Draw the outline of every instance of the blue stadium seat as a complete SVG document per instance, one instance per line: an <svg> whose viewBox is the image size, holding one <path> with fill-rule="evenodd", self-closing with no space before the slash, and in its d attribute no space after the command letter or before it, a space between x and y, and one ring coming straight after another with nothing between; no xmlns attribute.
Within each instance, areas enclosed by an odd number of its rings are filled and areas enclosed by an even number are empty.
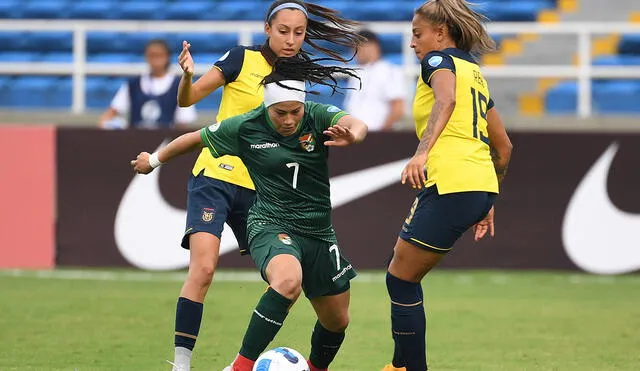
<svg viewBox="0 0 640 371"><path fill-rule="evenodd" d="M182 2L171 3L163 9L166 11L166 19L175 20L209 20L215 10L216 4L209 1L192 1L186 2L182 1Z"/></svg>
<svg viewBox="0 0 640 371"><path fill-rule="evenodd" d="M567 81L559 84L548 91L545 100L545 105L548 112L554 114L575 114L577 105L577 87L575 81Z"/></svg>
<svg viewBox="0 0 640 371"><path fill-rule="evenodd" d="M155 2L125 2L117 4L120 14L120 19L147 20L154 20L165 19L165 4L159 2Z"/></svg>
<svg viewBox="0 0 640 371"><path fill-rule="evenodd" d="M122 32L89 32L87 35L87 52L90 54L103 52L104 53L116 53L125 51L128 47L125 43L126 38Z"/></svg>
<svg viewBox="0 0 640 371"><path fill-rule="evenodd" d="M220 53L209 53L195 54L193 55L194 63L198 66L213 66L213 64L221 58L224 53Z"/></svg>
<svg viewBox="0 0 640 371"><path fill-rule="evenodd" d="M51 51L66 51L71 52L73 40L71 32L29 32L24 36L28 51L29 50L44 52Z"/></svg>
<svg viewBox="0 0 640 371"><path fill-rule="evenodd" d="M2 31L0 34L0 51L13 51L28 50L27 37L26 39L27 33L25 32L12 32Z"/></svg>
<svg viewBox="0 0 640 371"><path fill-rule="evenodd" d="M640 34L636 34L632 35L627 35L623 36L619 43L618 50L620 54L640 55Z"/></svg>
<svg viewBox="0 0 640 371"><path fill-rule="evenodd" d="M123 33L118 36L121 37L122 44L117 46L119 47L118 52L127 52L138 55L143 55L146 44L150 41L154 39L159 39L167 41L169 34L160 32L144 32L140 33Z"/></svg>
<svg viewBox="0 0 640 371"><path fill-rule="evenodd" d="M68 63L73 61L73 57L72 53L68 52L51 52L49 53L44 53L39 55L37 60L42 62L59 63Z"/></svg>
<svg viewBox="0 0 640 371"><path fill-rule="evenodd" d="M217 110L219 107L223 89L216 89L214 92L196 104L196 108L200 110Z"/></svg>
<svg viewBox="0 0 640 371"><path fill-rule="evenodd" d="M636 66L640 65L640 55L614 55L612 56L604 56L596 58L593 62L593 65L600 66Z"/></svg>
<svg viewBox="0 0 640 371"><path fill-rule="evenodd" d="M105 1L79 1L72 3L68 11L69 13L69 18L76 19L117 19L119 15L117 11L120 6L114 3Z"/></svg>
<svg viewBox="0 0 640 371"><path fill-rule="evenodd" d="M173 53L177 56L182 49L182 41L187 40L191 45L191 51L193 55L201 53L218 53L222 54L239 44L239 39L237 34L233 33L181 33L177 34L169 34L167 40Z"/></svg>
<svg viewBox="0 0 640 371"><path fill-rule="evenodd" d="M69 3L65 0L33 0L24 5L24 10L22 16L23 18L46 19L69 18Z"/></svg>
<svg viewBox="0 0 640 371"><path fill-rule="evenodd" d="M109 106L111 101L122 84L127 79L123 78L117 78L117 79L105 77L91 77L86 80L85 90L86 96L86 104L88 108L93 108L104 109Z"/></svg>
<svg viewBox="0 0 640 371"><path fill-rule="evenodd" d="M640 87L640 81L605 81L597 85L597 89L594 84L593 94L594 110L600 113L606 114L627 113L640 113Z"/></svg>
<svg viewBox="0 0 640 371"><path fill-rule="evenodd" d="M87 56L87 62L111 63L129 63L134 61L135 56L131 54L125 53L103 53L99 54L93 54Z"/></svg>
<svg viewBox="0 0 640 371"><path fill-rule="evenodd" d="M15 108L49 107L49 108L66 107L70 106L71 100L71 95L66 96L59 94L56 88L61 84L62 80L57 77L26 76L14 78L12 82L12 93L7 97L8 105Z"/></svg>
<svg viewBox="0 0 640 371"><path fill-rule="evenodd" d="M23 18L24 8L18 0L5 0L0 2L0 18Z"/></svg>
<svg viewBox="0 0 640 371"><path fill-rule="evenodd" d="M17 52L0 52L0 61L5 62L28 62L35 61L39 58L39 53L31 52L24 52L21 51Z"/></svg>
<svg viewBox="0 0 640 371"><path fill-rule="evenodd" d="M412 2L394 1L387 2L377 2L364 5L350 2L341 2L334 5L335 9L339 9L344 17L360 21L411 21L415 7Z"/></svg>
<svg viewBox="0 0 640 371"><path fill-rule="evenodd" d="M263 21L266 13L271 2L236 1L224 1L226 2L216 3L210 16L209 20L225 20L248 21Z"/></svg>

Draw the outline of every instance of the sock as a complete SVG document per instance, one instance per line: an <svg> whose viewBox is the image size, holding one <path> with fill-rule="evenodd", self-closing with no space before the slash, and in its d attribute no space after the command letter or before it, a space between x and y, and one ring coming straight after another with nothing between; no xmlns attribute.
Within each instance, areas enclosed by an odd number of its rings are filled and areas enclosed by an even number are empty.
<svg viewBox="0 0 640 371"><path fill-rule="evenodd" d="M256 360L274 338L280 329L288 313L289 308L293 302L269 287L258 303L253 313L248 327L244 336L239 354L244 357L254 361Z"/></svg>
<svg viewBox="0 0 640 371"><path fill-rule="evenodd" d="M405 367L407 371L423 371L427 370L426 358L426 321L423 303L423 295L420 283L413 283L401 280L387 272L386 281L387 287L391 302L391 313L392 331L395 347L393 362L393 366L398 368Z"/></svg>
<svg viewBox="0 0 640 371"><path fill-rule="evenodd" d="M195 302L183 297L179 297L177 304L175 326L175 335L174 339L175 349L174 363L178 366L188 369L190 366L191 354L194 347L199 332L203 310L203 304Z"/></svg>
<svg viewBox="0 0 640 371"><path fill-rule="evenodd" d="M232 371L252 371L253 368L255 363L255 360L251 360L239 354L238 354L232 365Z"/></svg>
<svg viewBox="0 0 640 371"><path fill-rule="evenodd" d="M326 329L317 321L314 328L311 341L311 352L309 360L311 371L315 371L326 370L337 354L345 337L345 332L332 332Z"/></svg>

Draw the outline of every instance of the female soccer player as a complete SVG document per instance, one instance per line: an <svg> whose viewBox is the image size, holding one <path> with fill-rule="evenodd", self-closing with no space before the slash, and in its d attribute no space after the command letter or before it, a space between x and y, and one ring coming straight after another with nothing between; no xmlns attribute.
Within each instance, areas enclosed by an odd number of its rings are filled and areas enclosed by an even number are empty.
<svg viewBox="0 0 640 371"><path fill-rule="evenodd" d="M265 32L268 38L263 46L235 47L226 54L203 76L193 83L194 63L189 50L191 46L185 40L179 62L184 72L180 84L178 95L179 105L183 107L193 105L220 87L224 86L221 104L217 117L218 122L235 115L247 112L259 106L263 100L262 79L272 71L272 63L276 57L289 57L299 54L307 55L301 49L303 41L316 50L327 54L337 61L343 61L339 55L315 43L320 40L349 47L355 46L360 39L353 28L357 23L340 18L334 10L297 0L279 0L272 3L265 18ZM221 235L226 221L230 225L240 245L241 252L247 253L246 232L247 213L255 198L254 185L242 161L236 157L226 155L215 159L206 148L201 153L193 169L188 188L186 231L181 245L190 251L190 262L188 275L180 294L177 305L175 328L175 370L189 370L191 354L199 332L205 296L212 281L213 273L218 261Z"/></svg>
<svg viewBox="0 0 640 371"><path fill-rule="evenodd" d="M303 291L310 300L318 317L312 336L312 347L309 363L311 370L325 370L336 354L344 338L349 319L348 314L350 281L355 275L352 265L342 256L331 222L331 203L327 161L329 146L345 146L362 141L368 130L364 123L333 106L305 101L305 81L329 85L336 88L331 75L336 72L355 76L350 69L341 67L325 67L299 57L277 60L273 72L264 79L264 104L246 114L232 117L202 130L183 135L152 155L142 152L131 164L137 172L146 174L161 164L179 155L204 147L216 158L228 155L238 156L245 163L257 189L257 199L248 216L248 241L251 255L269 286L254 310L239 353L232 366L225 369L235 371L251 371L255 361L266 348L282 326L289 309Z"/></svg>
<svg viewBox="0 0 640 371"><path fill-rule="evenodd" d="M488 87L472 54L479 55L494 48L495 44L482 25L483 17L472 10L464 0L430 0L416 10L412 23L413 36L411 45L421 62L421 76L418 82L414 105L416 129L420 142L414 156L402 172L402 182L420 190L399 235L388 270L386 281L391 303L392 334L395 344L393 360L383 370L423 371L427 370L425 337L426 325L421 280L451 249L457 239L472 226L477 241L487 233L494 234L493 204L498 192L498 185L506 173L511 154L512 146L489 93Z"/></svg>

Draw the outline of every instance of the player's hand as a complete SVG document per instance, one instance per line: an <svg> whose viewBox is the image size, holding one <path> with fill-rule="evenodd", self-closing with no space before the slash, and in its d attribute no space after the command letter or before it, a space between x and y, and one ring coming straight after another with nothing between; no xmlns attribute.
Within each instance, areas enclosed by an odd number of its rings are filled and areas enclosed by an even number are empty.
<svg viewBox="0 0 640 371"><path fill-rule="evenodd" d="M187 41L183 41L183 48L178 58L179 64L183 71L184 75L191 77L193 76L195 68L194 62L189 50L191 45Z"/></svg>
<svg viewBox="0 0 640 371"><path fill-rule="evenodd" d="M141 152L135 160L130 161L130 163L136 173L141 174L149 174L153 169L149 163L149 158L150 154L147 152Z"/></svg>
<svg viewBox="0 0 640 371"><path fill-rule="evenodd" d="M326 135L332 139L323 143L327 146L347 146L356 143L356 139L354 135L350 129L343 127L339 125L335 125L330 127L322 133Z"/></svg>
<svg viewBox="0 0 640 371"><path fill-rule="evenodd" d="M401 179L401 183L405 184L408 180L410 185L414 188L421 189L426 181L425 166L427 158L427 154L414 155L413 157L405 167L402 173Z"/></svg>
<svg viewBox="0 0 640 371"><path fill-rule="evenodd" d="M492 207L483 220L482 220L473 226L474 236L474 241L478 241L484 237L488 231L491 237L495 236L494 235L494 207Z"/></svg>

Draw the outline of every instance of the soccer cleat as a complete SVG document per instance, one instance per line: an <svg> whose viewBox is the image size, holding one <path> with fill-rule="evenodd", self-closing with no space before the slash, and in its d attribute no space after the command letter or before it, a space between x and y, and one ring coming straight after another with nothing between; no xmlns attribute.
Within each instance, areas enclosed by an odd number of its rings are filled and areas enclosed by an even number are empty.
<svg viewBox="0 0 640 371"><path fill-rule="evenodd" d="M385 366L381 371L406 371L406 369L405 367L399 368L394 367L392 364L389 364Z"/></svg>

